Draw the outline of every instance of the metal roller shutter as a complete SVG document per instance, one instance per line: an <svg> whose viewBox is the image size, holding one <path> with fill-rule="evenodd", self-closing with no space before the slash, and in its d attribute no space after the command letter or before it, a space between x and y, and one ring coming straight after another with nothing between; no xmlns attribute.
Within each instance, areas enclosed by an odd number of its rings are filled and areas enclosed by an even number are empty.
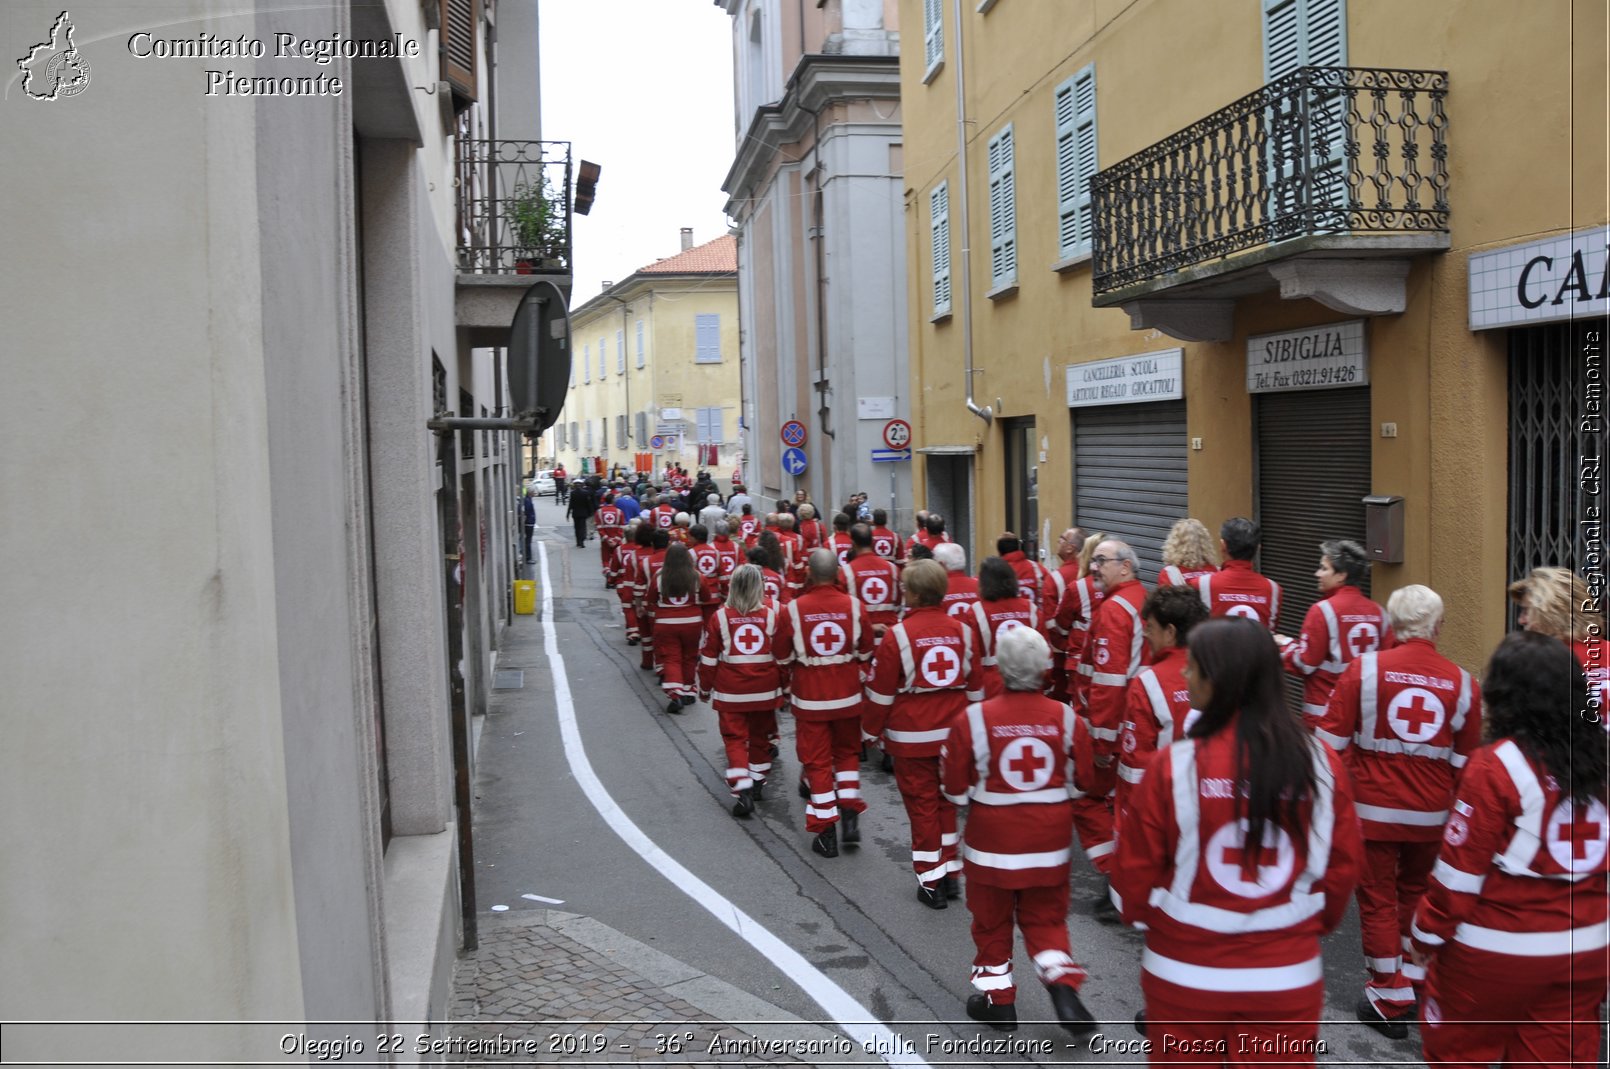
<svg viewBox="0 0 1610 1069"><path fill-rule="evenodd" d="M1188 515L1186 411L1184 400L1157 403L1078 408L1073 413L1075 522L1088 533L1104 531L1131 544L1141 559L1141 579L1153 584L1161 565L1161 545L1173 523Z"/></svg>
<svg viewBox="0 0 1610 1069"><path fill-rule="evenodd" d="M1371 492L1371 417L1368 387L1260 394L1254 399L1257 434L1256 475L1257 520L1263 529L1259 570L1282 585L1281 632L1296 636L1307 611L1318 598L1314 576L1319 560L1318 543L1331 539L1364 540L1365 516L1362 498ZM1361 589L1369 593L1368 575Z"/></svg>

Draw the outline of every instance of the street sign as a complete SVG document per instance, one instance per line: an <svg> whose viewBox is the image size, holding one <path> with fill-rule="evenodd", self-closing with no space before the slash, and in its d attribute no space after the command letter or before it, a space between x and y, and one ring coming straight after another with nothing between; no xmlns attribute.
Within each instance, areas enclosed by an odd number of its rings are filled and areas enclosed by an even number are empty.
<svg viewBox="0 0 1610 1069"><path fill-rule="evenodd" d="M912 454L909 449L872 449L871 454L871 460L875 463L900 462L907 462L911 460Z"/></svg>
<svg viewBox="0 0 1610 1069"><path fill-rule="evenodd" d="M883 439L890 450L902 450L909 445L912 436L911 425L904 419L893 419L886 423L883 429Z"/></svg>
<svg viewBox="0 0 1610 1069"><path fill-rule="evenodd" d="M665 437L660 435L656 435L650 438L649 444L653 450L662 450L665 446Z"/></svg>
<svg viewBox="0 0 1610 1069"><path fill-rule="evenodd" d="M801 447L806 444L808 436L807 427L799 420L789 420L781 426L781 439L785 445L792 447Z"/></svg>
<svg viewBox="0 0 1610 1069"><path fill-rule="evenodd" d="M807 458L805 453L801 448L792 447L783 451L782 458L782 465L785 472L793 476L802 475L807 469Z"/></svg>
<svg viewBox="0 0 1610 1069"><path fill-rule="evenodd" d="M679 448L679 436L676 434L667 434L663 436L664 448L670 450L675 450Z"/></svg>

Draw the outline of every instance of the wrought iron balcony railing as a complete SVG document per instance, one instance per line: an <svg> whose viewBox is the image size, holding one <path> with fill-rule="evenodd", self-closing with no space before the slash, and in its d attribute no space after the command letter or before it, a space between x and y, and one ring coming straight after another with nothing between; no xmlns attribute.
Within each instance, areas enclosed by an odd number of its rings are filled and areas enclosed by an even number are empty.
<svg viewBox="0 0 1610 1069"><path fill-rule="evenodd" d="M571 210L572 186L570 143L551 141L482 140L459 138L457 145L456 175L458 183L458 271L477 274L570 273L572 258Z"/></svg>
<svg viewBox="0 0 1610 1069"><path fill-rule="evenodd" d="M1306 67L1296 70L1092 177L1093 289L1097 297L1204 262L1255 247L1309 235L1397 235L1448 232L1446 113L1447 74L1436 71Z"/></svg>

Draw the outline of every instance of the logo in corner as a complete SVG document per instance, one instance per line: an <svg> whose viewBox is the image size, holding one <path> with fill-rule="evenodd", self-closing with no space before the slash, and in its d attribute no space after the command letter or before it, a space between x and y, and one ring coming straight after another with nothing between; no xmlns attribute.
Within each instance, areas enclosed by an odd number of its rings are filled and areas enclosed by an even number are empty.
<svg viewBox="0 0 1610 1069"><path fill-rule="evenodd" d="M90 70L88 64L72 40L74 27L68 12L63 10L51 27L49 39L33 46L16 62L23 74L21 86L28 97L35 100L50 101L77 95L88 87Z"/></svg>

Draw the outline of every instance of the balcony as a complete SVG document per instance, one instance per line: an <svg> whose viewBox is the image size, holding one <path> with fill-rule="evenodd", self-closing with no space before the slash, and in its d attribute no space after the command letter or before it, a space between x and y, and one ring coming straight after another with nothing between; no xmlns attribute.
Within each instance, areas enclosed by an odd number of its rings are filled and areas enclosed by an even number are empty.
<svg viewBox="0 0 1610 1069"><path fill-rule="evenodd" d="M541 279L557 284L568 300L572 274L572 175L570 143L553 141L486 140L460 137L457 142L455 173L457 189L457 326L469 332L471 345L503 345L516 308L528 288Z"/></svg>
<svg viewBox="0 0 1610 1069"><path fill-rule="evenodd" d="M1401 312L1409 256L1449 248L1446 72L1305 66L1092 177L1094 306L1124 306L1137 330L1154 327L1191 341L1229 338L1235 298L1279 286L1283 297L1310 297L1353 315Z"/></svg>

